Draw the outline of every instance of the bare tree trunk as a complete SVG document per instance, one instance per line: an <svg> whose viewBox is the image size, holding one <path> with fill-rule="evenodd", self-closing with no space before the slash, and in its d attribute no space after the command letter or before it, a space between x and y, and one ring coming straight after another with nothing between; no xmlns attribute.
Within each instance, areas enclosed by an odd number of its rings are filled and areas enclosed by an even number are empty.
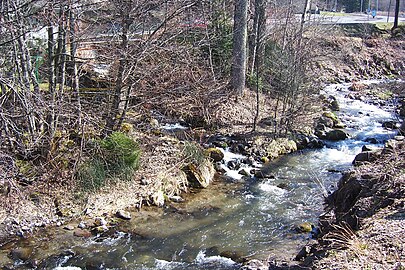
<svg viewBox="0 0 405 270"><path fill-rule="evenodd" d="M119 64L113 96L113 98L110 109L109 114L106 120L106 126L103 132L104 136L110 134L114 129L117 122L117 117L119 113L119 108L121 101L121 96L122 90L124 86L124 73L126 68L127 62L128 38L128 33L131 22L129 18L129 14L125 14L125 18L123 20L122 32L121 39L121 43L120 47L121 47Z"/></svg>
<svg viewBox="0 0 405 270"><path fill-rule="evenodd" d="M48 49L47 47L48 53L48 79L49 87L48 85L49 92L53 94L55 90L55 87L54 87L56 79L55 76L54 56L54 38L53 27L51 21L49 21L48 26Z"/></svg>
<svg viewBox="0 0 405 270"><path fill-rule="evenodd" d="M396 0L395 12L394 23L394 24L391 31L394 32L398 27L399 18L400 6L400 0Z"/></svg>
<svg viewBox="0 0 405 270"><path fill-rule="evenodd" d="M245 86L246 76L246 56L247 50L246 46L247 40L247 20L248 0L235 0L234 24L233 43L232 60L231 85L236 94L242 94Z"/></svg>
<svg viewBox="0 0 405 270"><path fill-rule="evenodd" d="M70 2L69 24L70 54L72 66L72 87L74 95L76 99L77 105L76 109L78 120L77 118L77 123L78 127L81 127L82 123L82 113L80 96L79 89L79 78L77 65L76 58L77 47L76 36L76 32L75 28L76 24L76 20L75 13L73 8L74 8Z"/></svg>
<svg viewBox="0 0 405 270"><path fill-rule="evenodd" d="M62 93L63 95L66 78L66 34L65 19L65 15L62 19L62 22L59 22L62 24L61 29L62 31L58 33L61 37L59 46L61 46L61 48L57 50L60 51L60 58L59 56L60 61L59 66L60 66L59 83L59 94L61 97Z"/></svg>

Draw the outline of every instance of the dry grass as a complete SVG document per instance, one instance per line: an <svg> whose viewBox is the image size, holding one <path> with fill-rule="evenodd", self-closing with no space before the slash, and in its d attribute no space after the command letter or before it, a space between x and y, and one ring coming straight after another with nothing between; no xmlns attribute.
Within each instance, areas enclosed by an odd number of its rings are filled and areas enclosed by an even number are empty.
<svg viewBox="0 0 405 270"><path fill-rule="evenodd" d="M401 142L395 149L386 150L384 155L375 163L364 165L356 169L355 176L370 175L374 177L369 181L374 181L370 191L361 193L351 211L353 215L363 215L359 220L361 229L355 232L347 224L333 225L331 230L323 238L329 245L325 247L329 256L314 262L314 269L404 269L405 265L405 213L404 209L405 201L405 143Z"/></svg>

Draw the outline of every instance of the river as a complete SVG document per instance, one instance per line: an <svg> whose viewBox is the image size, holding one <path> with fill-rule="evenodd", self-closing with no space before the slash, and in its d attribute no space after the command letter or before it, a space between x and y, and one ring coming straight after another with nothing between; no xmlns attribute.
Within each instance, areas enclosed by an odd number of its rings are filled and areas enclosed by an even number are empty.
<svg viewBox="0 0 405 270"><path fill-rule="evenodd" d="M367 138L374 138L380 145L394 135L393 131L382 128L382 122L395 119L395 115L376 106L346 97L350 84L328 85L324 90L324 94L336 96L340 106L339 117L347 126L346 130L350 135L349 139L337 142L326 142L325 148L302 151L282 157L268 165L265 169L271 172L272 176L267 179L247 179L243 180L228 178L215 181L210 187L191 194L187 202L142 211L111 235L72 242L58 241L47 245L49 257L43 267L47 269L211 269L240 269L242 259L266 259L270 257L291 259L307 241L311 240L311 233L297 233L295 228L304 221L316 225L318 217L323 211L324 197L334 191L343 171L349 170L355 156L367 142ZM236 159L241 157L227 152L227 159ZM235 176L235 172L227 171L230 176Z"/></svg>

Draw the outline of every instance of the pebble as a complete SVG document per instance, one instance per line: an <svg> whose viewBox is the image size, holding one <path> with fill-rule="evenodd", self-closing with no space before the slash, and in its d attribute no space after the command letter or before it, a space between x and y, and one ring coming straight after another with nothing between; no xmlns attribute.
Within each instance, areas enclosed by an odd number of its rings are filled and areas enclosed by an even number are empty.
<svg viewBox="0 0 405 270"><path fill-rule="evenodd" d="M169 199L174 202L180 203L178 202L184 202L184 199L182 197L178 196L171 196Z"/></svg>

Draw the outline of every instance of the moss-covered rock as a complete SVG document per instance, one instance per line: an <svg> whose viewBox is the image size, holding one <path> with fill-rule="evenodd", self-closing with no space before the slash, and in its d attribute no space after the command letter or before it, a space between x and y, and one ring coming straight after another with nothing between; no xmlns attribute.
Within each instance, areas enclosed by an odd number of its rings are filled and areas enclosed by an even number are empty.
<svg viewBox="0 0 405 270"><path fill-rule="evenodd" d="M205 150L204 153L206 156L211 158L214 162L218 162L222 160L224 158L224 154L223 153L220 149L216 148L209 148Z"/></svg>
<svg viewBox="0 0 405 270"><path fill-rule="evenodd" d="M308 233L312 231L313 225L312 223L308 222L304 222L300 224L296 227L296 231L300 233Z"/></svg>
<svg viewBox="0 0 405 270"><path fill-rule="evenodd" d="M191 185L192 186L202 188L206 188L212 181L214 177L215 171L215 169L213 165L209 160L206 160L197 166L195 164L191 163L184 167L183 170L186 174L188 180Z"/></svg>
<svg viewBox="0 0 405 270"><path fill-rule="evenodd" d="M266 147L267 157L270 159L274 159L280 156L281 155L283 155L297 151L297 145L294 140L290 140L286 138L278 138L278 139L271 141L269 145Z"/></svg>

